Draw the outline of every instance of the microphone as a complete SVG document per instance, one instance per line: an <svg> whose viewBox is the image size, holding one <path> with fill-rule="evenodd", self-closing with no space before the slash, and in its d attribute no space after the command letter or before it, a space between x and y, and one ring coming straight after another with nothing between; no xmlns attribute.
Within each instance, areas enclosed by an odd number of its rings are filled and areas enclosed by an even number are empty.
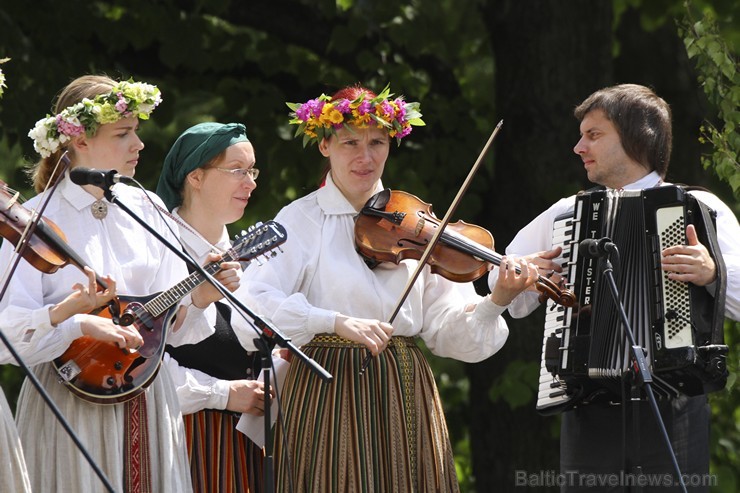
<svg viewBox="0 0 740 493"><path fill-rule="evenodd" d="M598 240L589 238L581 241L578 247L579 254L580 254L587 258L594 259L608 256L617 251L617 247L607 236Z"/></svg>
<svg viewBox="0 0 740 493"><path fill-rule="evenodd" d="M136 184L135 179L119 174L116 169L107 171L82 167L75 167L70 172L70 178L73 183L80 185L93 185L103 189L107 189L114 184L118 183L131 184Z"/></svg>

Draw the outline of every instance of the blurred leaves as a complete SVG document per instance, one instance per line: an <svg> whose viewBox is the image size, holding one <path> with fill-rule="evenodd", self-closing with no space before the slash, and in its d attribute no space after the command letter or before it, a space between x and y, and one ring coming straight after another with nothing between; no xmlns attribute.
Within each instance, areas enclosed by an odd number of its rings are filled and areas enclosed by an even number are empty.
<svg viewBox="0 0 740 493"><path fill-rule="evenodd" d="M737 58L721 35L714 15L711 10L704 10L701 20L693 20L692 3L687 1L687 14L678 24L680 33L684 40L688 56L696 63L699 81L708 100L717 110L716 120L707 119L700 129L700 142L711 145L711 151L701 157L701 161L704 169L712 169L723 180L730 184L736 198L740 198L740 162L738 158L740 151L740 72Z"/></svg>
<svg viewBox="0 0 740 493"><path fill-rule="evenodd" d="M531 405L534 401L537 394L537 387L539 379L540 366L540 362L515 360L508 365L504 373L496 378L489 392L490 399L495 402L501 399L505 400L513 410L526 405Z"/></svg>

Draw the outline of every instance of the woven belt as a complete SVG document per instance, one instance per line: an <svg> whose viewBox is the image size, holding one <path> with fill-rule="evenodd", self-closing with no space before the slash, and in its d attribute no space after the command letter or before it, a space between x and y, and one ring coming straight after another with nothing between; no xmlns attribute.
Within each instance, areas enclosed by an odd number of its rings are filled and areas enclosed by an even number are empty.
<svg viewBox="0 0 740 493"><path fill-rule="evenodd" d="M334 334L318 334L308 343L303 347L332 347L355 348L363 348L366 346ZM415 345L415 341L413 337L399 336L393 336L389 342L389 346L411 346Z"/></svg>

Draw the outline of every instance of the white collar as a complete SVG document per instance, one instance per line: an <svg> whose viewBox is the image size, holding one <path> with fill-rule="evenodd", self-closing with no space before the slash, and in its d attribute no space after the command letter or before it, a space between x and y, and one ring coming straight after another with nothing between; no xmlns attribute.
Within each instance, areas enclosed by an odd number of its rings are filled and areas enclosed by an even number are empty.
<svg viewBox="0 0 740 493"><path fill-rule="evenodd" d="M662 185L662 180L657 172L653 171L636 181L621 188L627 190L639 190L656 187Z"/></svg>
<svg viewBox="0 0 740 493"><path fill-rule="evenodd" d="M69 177L69 172L66 172L58 187L58 193L78 211L90 207L93 203L97 201L96 197L91 194L81 186L72 182ZM115 184L111 190L117 190L119 184Z"/></svg>
<svg viewBox="0 0 740 493"><path fill-rule="evenodd" d="M358 213L332 180L331 172L327 174L324 186L317 191L317 200L318 204L324 213L328 215L339 215L348 214L355 215ZM382 182L379 180L374 193L383 190Z"/></svg>
<svg viewBox="0 0 740 493"><path fill-rule="evenodd" d="M221 253L231 248L227 230L224 226L221 238L214 246L207 240L179 215L179 206L173 210L171 214L180 227L180 235L181 239L193 252L197 258L204 258L210 252Z"/></svg>

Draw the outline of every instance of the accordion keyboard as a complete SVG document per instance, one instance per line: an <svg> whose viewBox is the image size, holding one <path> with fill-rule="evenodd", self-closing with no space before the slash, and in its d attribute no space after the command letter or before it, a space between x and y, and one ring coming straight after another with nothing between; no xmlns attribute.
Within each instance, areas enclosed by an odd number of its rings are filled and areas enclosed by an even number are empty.
<svg viewBox="0 0 740 493"><path fill-rule="evenodd" d="M555 376L547 369L545 356L547 342L553 335L559 339L567 337L568 329L569 312L573 308L567 308L548 299L547 304L542 347L542 353L536 409L541 412L546 413L549 408L558 409L569 402L571 398L565 392L564 383ZM577 247L574 247L572 238L578 238L577 234L573 235L573 228L580 226L574 222L574 216L570 213L556 218L553 228L552 244L553 248L559 246L563 249L560 256L553 260L564 267L561 276L565 279L569 279L569 268L574 267L573 258L577 253Z"/></svg>

